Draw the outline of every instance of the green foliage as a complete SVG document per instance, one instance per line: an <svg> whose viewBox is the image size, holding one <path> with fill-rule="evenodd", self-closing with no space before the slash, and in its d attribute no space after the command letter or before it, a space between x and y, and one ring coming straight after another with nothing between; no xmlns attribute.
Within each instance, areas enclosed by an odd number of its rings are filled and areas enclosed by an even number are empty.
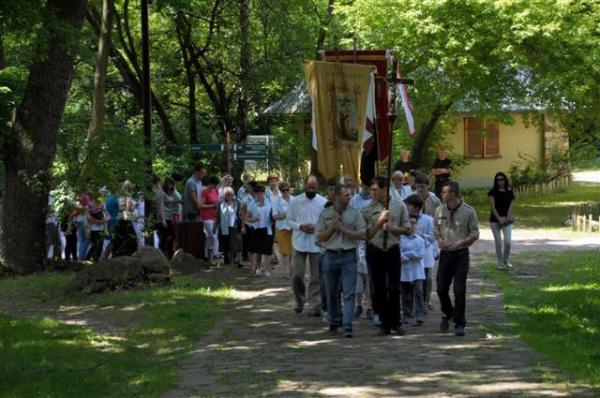
<svg viewBox="0 0 600 398"><path fill-rule="evenodd" d="M2 295L10 295L16 308L30 309L56 305L68 305L83 306L87 309L94 308L95 316L105 316L103 323L107 330L116 327L122 329L120 333L98 332L89 327L70 325L48 318L18 318L0 314L0 355L3 359L0 365L0 390L5 397L46 396L76 397L157 396L176 379L175 365L214 324L221 316L224 303L229 298L229 289L223 286L219 279L202 280L189 277L175 277L174 287L115 292L99 296L80 296L68 297L61 293L69 281L69 275L45 274L21 278L0 280Z"/></svg>
<svg viewBox="0 0 600 398"><path fill-rule="evenodd" d="M272 133L276 139L277 145L277 149L274 153L275 157L275 167L281 169L283 173L282 177L293 185L297 185L302 182L309 172L306 161L310 159L311 143L311 137L309 133L303 135L298 133L297 123L303 123L304 119L298 120L290 120L279 127L272 128Z"/></svg>
<svg viewBox="0 0 600 398"><path fill-rule="evenodd" d="M522 264L516 264L516 274L495 270L491 264L485 269L496 278L503 291L511 325L524 341L546 357L574 376L579 381L595 387L600 387L600 302L600 286L597 281L600 280L600 251L527 254L522 256ZM520 277L522 273L536 277Z"/></svg>

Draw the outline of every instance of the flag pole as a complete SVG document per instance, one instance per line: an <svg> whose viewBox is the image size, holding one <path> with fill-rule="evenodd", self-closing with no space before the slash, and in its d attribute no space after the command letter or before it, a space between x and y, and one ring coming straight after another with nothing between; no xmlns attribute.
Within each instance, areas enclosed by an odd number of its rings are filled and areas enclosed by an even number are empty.
<svg viewBox="0 0 600 398"><path fill-rule="evenodd" d="M390 128L390 133L387 170L387 180L388 188L387 193L388 197L385 206L385 210L388 210L391 199L391 190L392 159L393 141L393 130L395 122L397 118L396 100L397 96L397 84L399 80L396 73L397 67L397 60L394 58L392 69L391 89L390 102L387 115ZM388 232L384 230L383 243L383 248L387 249Z"/></svg>

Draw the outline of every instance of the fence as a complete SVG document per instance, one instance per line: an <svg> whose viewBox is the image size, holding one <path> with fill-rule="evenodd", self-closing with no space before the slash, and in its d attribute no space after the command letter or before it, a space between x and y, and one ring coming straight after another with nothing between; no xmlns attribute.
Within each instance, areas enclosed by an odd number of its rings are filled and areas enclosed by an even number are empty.
<svg viewBox="0 0 600 398"><path fill-rule="evenodd" d="M590 203L584 203L576 206L571 209L571 219L573 231L582 232L600 232L600 202L592 202Z"/></svg>
<svg viewBox="0 0 600 398"><path fill-rule="evenodd" d="M514 188L514 192L518 195L519 198L525 198L535 196L539 196L554 192L558 188L568 187L571 181L571 175L556 178L546 182L542 183L523 185Z"/></svg>

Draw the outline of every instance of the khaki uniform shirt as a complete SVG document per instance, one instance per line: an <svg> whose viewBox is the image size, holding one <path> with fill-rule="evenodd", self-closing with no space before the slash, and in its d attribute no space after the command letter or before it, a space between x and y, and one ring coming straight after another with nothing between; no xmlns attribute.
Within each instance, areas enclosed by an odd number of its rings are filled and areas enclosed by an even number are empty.
<svg viewBox="0 0 600 398"><path fill-rule="evenodd" d="M424 199L423 209L423 213L435 218L435 212L438 207L441 206L441 202L439 198L433 193L429 192L428 196Z"/></svg>
<svg viewBox="0 0 600 398"><path fill-rule="evenodd" d="M388 222L395 227L411 227L408 215L408 211L404 203L397 200L391 200L389 207L389 218ZM382 250L386 250L400 243L400 237L390 233L387 234L387 245L384 249L384 231L381 227L369 241L367 242ZM378 201L374 200L370 205L364 208L361 212L366 222L369 227L377 223L378 218L384 209L384 205Z"/></svg>
<svg viewBox="0 0 600 398"><path fill-rule="evenodd" d="M340 215L334 206L329 206L322 211L316 224L315 233L318 234L329 228L336 214L345 228L356 231L366 229L366 224L359 211L353 208L349 207ZM349 236L338 231L335 231L327 241L321 242L321 246L327 250L346 250L355 249L359 242Z"/></svg>
<svg viewBox="0 0 600 398"><path fill-rule="evenodd" d="M475 209L469 205L461 201L458 207L452 211L448 209L447 205L440 206L436 209L435 218L435 225L436 231L447 244L452 244L471 236L479 238L478 220Z"/></svg>

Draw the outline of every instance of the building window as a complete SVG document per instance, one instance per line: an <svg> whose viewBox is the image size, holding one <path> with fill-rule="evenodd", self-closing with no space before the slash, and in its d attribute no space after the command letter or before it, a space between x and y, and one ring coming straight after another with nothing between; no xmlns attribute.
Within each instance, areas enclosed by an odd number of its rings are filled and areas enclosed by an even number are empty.
<svg viewBox="0 0 600 398"><path fill-rule="evenodd" d="M491 158L500 157L499 136L499 129L497 123L485 122L480 119L474 118L464 118L465 138L465 156L469 158Z"/></svg>

